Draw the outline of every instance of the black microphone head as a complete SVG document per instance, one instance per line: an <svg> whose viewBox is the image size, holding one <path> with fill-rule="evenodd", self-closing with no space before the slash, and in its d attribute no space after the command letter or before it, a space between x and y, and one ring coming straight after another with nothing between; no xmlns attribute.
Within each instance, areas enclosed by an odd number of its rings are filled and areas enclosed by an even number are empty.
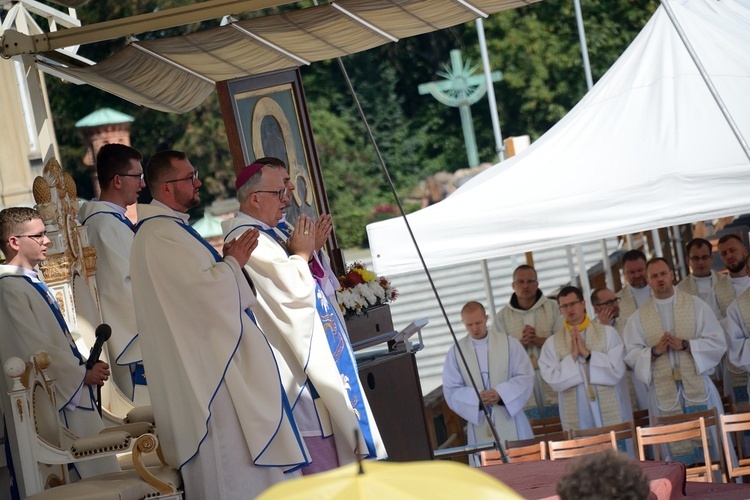
<svg viewBox="0 0 750 500"><path fill-rule="evenodd" d="M111 327L107 323L102 323L97 327L95 331L95 335L96 339L102 338L106 342L111 337L112 331Z"/></svg>

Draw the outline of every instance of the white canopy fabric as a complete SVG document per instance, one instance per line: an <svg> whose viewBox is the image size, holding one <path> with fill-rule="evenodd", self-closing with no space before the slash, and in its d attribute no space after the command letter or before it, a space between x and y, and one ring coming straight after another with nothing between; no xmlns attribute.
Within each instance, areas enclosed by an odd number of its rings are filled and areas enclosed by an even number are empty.
<svg viewBox="0 0 750 500"><path fill-rule="evenodd" d="M215 82L302 66L314 62L352 54L412 36L430 32L471 21L480 17L534 3L539 0L338 0L333 2L278 14L230 23L224 26L179 37L134 42L113 56L95 65L80 67L60 65L38 60L40 68L57 76L87 83L135 103L166 112L184 113L196 107L213 92ZM134 23L133 34L142 29Z"/></svg>
<svg viewBox="0 0 750 500"><path fill-rule="evenodd" d="M427 265L432 268L582 242L655 228L750 212L750 161L709 90L662 5L626 51L578 105L525 152L478 175L444 201L407 216ZM669 0L676 16L745 139L750 138L750 0ZM402 217L367 225L374 270L387 276L422 268Z"/></svg>

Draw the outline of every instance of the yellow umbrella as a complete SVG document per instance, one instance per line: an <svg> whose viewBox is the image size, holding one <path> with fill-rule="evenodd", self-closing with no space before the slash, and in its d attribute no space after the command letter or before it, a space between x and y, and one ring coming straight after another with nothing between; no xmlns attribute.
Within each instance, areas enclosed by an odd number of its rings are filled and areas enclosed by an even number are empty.
<svg viewBox="0 0 750 500"><path fill-rule="evenodd" d="M330 471L280 483L270 488L259 496L258 500L281 499L285 500L302 499L385 499L392 500L424 498L431 499L452 499L466 497L476 500L487 499L522 499L520 495L499 481L486 474L460 463L444 461L428 461L403 463L376 461L364 461L361 465L364 472L360 473L359 465L355 463Z"/></svg>

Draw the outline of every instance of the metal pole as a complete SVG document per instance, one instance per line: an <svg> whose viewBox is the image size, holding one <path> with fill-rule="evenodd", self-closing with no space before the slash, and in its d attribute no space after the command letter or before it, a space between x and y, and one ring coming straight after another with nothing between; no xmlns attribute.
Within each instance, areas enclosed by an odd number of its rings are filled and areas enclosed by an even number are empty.
<svg viewBox="0 0 750 500"><path fill-rule="evenodd" d="M579 36L582 55L585 75L586 78L587 88L590 91L593 86L593 81L589 61L587 45L584 27L583 24L582 13L580 4L580 0L574 0L574 5L577 25Z"/></svg>
<svg viewBox="0 0 750 500"><path fill-rule="evenodd" d="M663 253L661 241L659 231L658 229L652 229L651 232L652 236L653 246L652 252L655 257L663 257Z"/></svg>
<svg viewBox="0 0 750 500"><path fill-rule="evenodd" d="M610 264L610 260L607 247L606 240L604 238L600 240L600 247L602 255L602 262L604 270L606 283L607 287L614 291L614 281Z"/></svg>
<svg viewBox="0 0 750 500"><path fill-rule="evenodd" d="M579 276L584 299L590 298L591 293L591 287L586 267L584 254L582 244L579 243L575 245L579 271ZM594 311L590 300L586 300L586 307L587 313L590 318L594 318Z"/></svg>
<svg viewBox="0 0 750 500"><path fill-rule="evenodd" d="M693 48L684 31L676 18L669 1L665 0L660 1L672 23L679 35L689 54L710 91L721 111L739 142L746 156L750 161L750 147L736 124L725 104L721 98L711 79Z"/></svg>
<svg viewBox="0 0 750 500"><path fill-rule="evenodd" d="M675 246L677 254L677 261L679 261L675 263L675 268L678 268L680 273L680 279L684 279L687 275L685 253L684 255L683 244L680 227L679 225L672 226L673 235L673 239Z"/></svg>
<svg viewBox="0 0 750 500"><path fill-rule="evenodd" d="M566 257L568 266L568 270L571 284L575 284L575 280L576 276L575 266L573 262L573 257L572 250L570 245L565 247L566 253Z"/></svg>
<svg viewBox="0 0 750 500"><path fill-rule="evenodd" d="M493 130L496 146L495 148L500 162L505 161L505 150L498 115L494 90L494 86L491 75L491 71L487 49L485 35L482 18L477 18L476 24L484 75L486 80L487 96L489 104Z"/></svg>
<svg viewBox="0 0 750 500"><path fill-rule="evenodd" d="M490 322L493 322L496 309L495 306L494 299L489 272L488 264L486 259L482 259L480 263L487 301L488 311L490 318Z"/></svg>

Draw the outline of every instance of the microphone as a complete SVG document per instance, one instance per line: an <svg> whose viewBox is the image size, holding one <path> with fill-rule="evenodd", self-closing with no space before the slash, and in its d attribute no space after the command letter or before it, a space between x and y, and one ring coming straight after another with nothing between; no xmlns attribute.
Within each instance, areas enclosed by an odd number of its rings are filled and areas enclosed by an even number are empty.
<svg viewBox="0 0 750 500"><path fill-rule="evenodd" d="M104 342L105 342L111 337L112 331L111 327L107 324L103 323L96 328L95 333L96 340L86 364L86 369L92 369L99 360Z"/></svg>

